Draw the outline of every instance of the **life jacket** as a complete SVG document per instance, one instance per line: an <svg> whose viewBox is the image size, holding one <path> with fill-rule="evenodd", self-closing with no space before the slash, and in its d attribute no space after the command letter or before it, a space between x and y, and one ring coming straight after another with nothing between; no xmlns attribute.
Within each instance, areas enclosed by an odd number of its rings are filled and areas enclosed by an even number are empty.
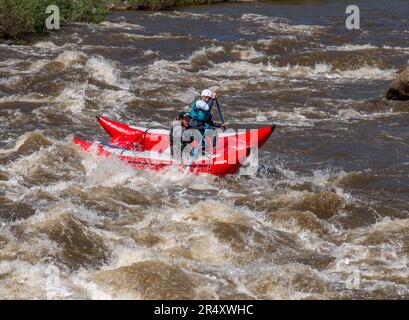
<svg viewBox="0 0 409 320"><path fill-rule="evenodd" d="M196 104L199 99L195 100L191 107L190 118L202 122L207 122L212 119L211 111L209 110L207 111L200 109L197 108Z"/></svg>

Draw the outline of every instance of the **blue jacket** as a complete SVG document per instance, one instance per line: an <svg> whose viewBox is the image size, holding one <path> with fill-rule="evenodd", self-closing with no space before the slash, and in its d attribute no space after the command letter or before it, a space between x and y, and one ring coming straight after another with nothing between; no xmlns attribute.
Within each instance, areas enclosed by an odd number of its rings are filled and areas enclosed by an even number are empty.
<svg viewBox="0 0 409 320"><path fill-rule="evenodd" d="M206 123L211 121L212 117L211 110L214 100L215 99L210 99L208 103L206 104L203 100L199 99L195 100L191 107L190 117L195 120Z"/></svg>

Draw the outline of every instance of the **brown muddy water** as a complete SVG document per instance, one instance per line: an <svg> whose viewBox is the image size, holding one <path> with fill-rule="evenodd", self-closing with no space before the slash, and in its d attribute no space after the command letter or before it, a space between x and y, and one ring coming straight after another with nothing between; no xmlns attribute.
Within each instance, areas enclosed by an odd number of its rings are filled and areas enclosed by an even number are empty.
<svg viewBox="0 0 409 320"><path fill-rule="evenodd" d="M192 7L166 12L113 12L108 21L97 25L75 24L29 45L0 44L0 299L49 299L149 298L224 299L409 298L408 260L409 256L409 108L403 104L391 104L379 101L391 81L408 59L409 47L408 1L369 1L353 1L361 7L361 31L348 31L345 27L345 8L350 3L342 1L308 1L303 4L238 4ZM74 136L89 139L106 139L107 135L96 122L95 115L102 115L125 122L152 127L169 127L172 118L185 108L205 86L218 91L225 118L235 127L257 128L275 122L277 130L260 152L260 166L256 176L182 176L173 170L161 174L133 169L118 161L94 158L83 153L71 141Z"/></svg>

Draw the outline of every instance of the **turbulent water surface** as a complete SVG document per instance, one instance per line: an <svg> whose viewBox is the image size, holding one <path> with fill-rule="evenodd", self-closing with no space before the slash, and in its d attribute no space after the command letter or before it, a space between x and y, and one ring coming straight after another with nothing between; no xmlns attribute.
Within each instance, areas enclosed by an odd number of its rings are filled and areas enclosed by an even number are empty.
<svg viewBox="0 0 409 320"><path fill-rule="evenodd" d="M0 45L0 298L127 298L214 299L409 298L408 260L409 256L409 109L401 104L390 104L378 100L408 58L409 44L408 1L353 1L361 7L361 30L349 31L345 28L345 9L349 1L307 1L302 4L235 4L184 8L167 12L113 12L107 21L97 25L75 24L29 45ZM260 152L260 168L255 176L234 175L227 177L183 175L172 169L161 174L132 168L114 159L97 159L82 152L72 141L73 136L91 139L108 139L94 115L102 115L125 122L160 128L170 127L172 118L189 105L205 86L218 91L226 119L236 128L255 128L276 123L276 131Z"/></svg>

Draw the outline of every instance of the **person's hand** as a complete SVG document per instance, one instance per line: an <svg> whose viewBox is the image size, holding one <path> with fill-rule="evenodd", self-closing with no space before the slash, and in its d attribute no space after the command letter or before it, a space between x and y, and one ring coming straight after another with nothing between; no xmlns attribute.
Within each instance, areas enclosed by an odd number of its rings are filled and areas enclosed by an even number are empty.
<svg viewBox="0 0 409 320"><path fill-rule="evenodd" d="M226 129L228 124L224 123L226 124L222 124L221 127L224 131Z"/></svg>
<svg viewBox="0 0 409 320"><path fill-rule="evenodd" d="M217 94L215 93L217 92L214 92L212 98L212 99L216 99Z"/></svg>

